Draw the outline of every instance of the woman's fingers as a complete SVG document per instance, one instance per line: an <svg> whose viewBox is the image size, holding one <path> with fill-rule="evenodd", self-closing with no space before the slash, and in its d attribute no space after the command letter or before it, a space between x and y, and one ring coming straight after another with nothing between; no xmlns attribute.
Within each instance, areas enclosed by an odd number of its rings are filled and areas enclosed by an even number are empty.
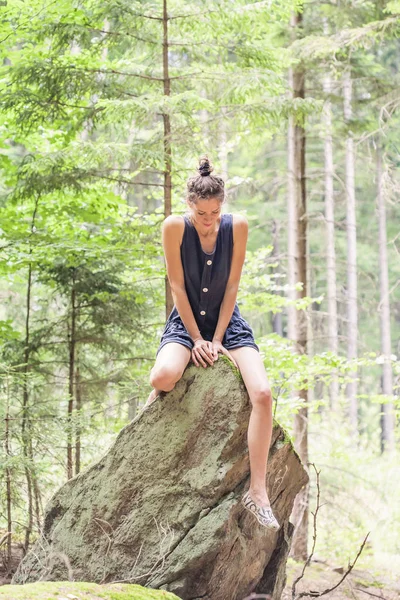
<svg viewBox="0 0 400 600"><path fill-rule="evenodd" d="M193 350L195 358L196 358L197 362L195 362L196 366L200 366L200 363L204 368L206 365L202 357L199 352L199 349L197 348L194 350Z"/></svg>
<svg viewBox="0 0 400 600"><path fill-rule="evenodd" d="M197 348L197 349L199 353L201 353L202 358L204 358L208 363L212 365L213 363L213 359L212 354L208 346L207 347L201 346L203 347Z"/></svg>
<svg viewBox="0 0 400 600"><path fill-rule="evenodd" d="M212 365L214 361L212 351L212 345L209 341L206 346L202 345L203 346L194 347L192 350L192 358L195 365L199 367L199 362L204 368L208 364Z"/></svg>

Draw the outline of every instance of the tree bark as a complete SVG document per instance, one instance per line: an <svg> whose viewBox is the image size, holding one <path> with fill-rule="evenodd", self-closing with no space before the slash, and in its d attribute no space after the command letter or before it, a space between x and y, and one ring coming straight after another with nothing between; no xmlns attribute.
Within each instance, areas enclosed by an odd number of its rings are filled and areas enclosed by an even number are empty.
<svg viewBox="0 0 400 600"><path fill-rule="evenodd" d="M170 118L168 114L164 112L163 116L164 126L164 154L165 158L164 179L164 214L165 218L171 214L172 210L172 176L171 178L172 162L171 129ZM163 70L164 96L170 96L170 84L169 71L168 50L169 46L168 39L168 23L167 0L163 0ZM166 320L172 310L174 304L170 286L167 274L165 280L166 306Z"/></svg>
<svg viewBox="0 0 400 600"><path fill-rule="evenodd" d="M279 221L274 219L272 225L272 247L273 245L271 256L275 259L274 262L278 262L277 267L272 267L271 271L274 275L280 273L279 260L280 249L279 248L279 235L280 225ZM272 328L273 332L283 337L283 331L282 314L283 313L279 312L271 315L272 322ZM279 290L275 293L279 295Z"/></svg>
<svg viewBox="0 0 400 600"><path fill-rule="evenodd" d="M389 283L387 248L386 215L386 207L383 180L384 176L382 166L382 147L378 145L376 153L377 202L377 208L379 228L379 269L380 291L380 310L381 352L384 357L384 362L382 366L382 392L384 396L392 396L393 392L393 377L391 359L391 335L390 316ZM392 402L386 402L381 405L382 415L381 444L382 451L394 451L394 415Z"/></svg>
<svg viewBox="0 0 400 600"><path fill-rule="evenodd" d="M67 478L70 479L73 477L73 464L72 441L72 429L73 427L72 420L74 405L74 383L75 361L76 337L76 301L75 278L73 275L71 294L71 316L69 342L69 380L68 389L69 397L68 402L67 425Z"/></svg>
<svg viewBox="0 0 400 600"><path fill-rule="evenodd" d="M22 410L21 435L24 459L24 468L27 485L28 515L28 523L25 530L24 551L26 554L29 550L30 538L33 527L33 504L32 479L36 479L33 467L33 458L29 414L29 387L28 380L30 368L30 325L31 303L32 281L32 263L29 261L28 272L28 278L26 296L25 330L24 351L23 403ZM30 230L32 236L35 231L35 224L39 201L39 197L36 197L35 204L32 216ZM29 251L30 257L32 254L32 248L30 244Z"/></svg>
<svg viewBox="0 0 400 600"><path fill-rule="evenodd" d="M289 120L288 145L288 165L289 175L288 212L289 218L288 237L288 269L290 286L302 282L302 290L292 290L291 297L300 298L307 296L307 264L306 255L307 223L306 200L305 159L305 134L304 123L295 122L295 118L291 116ZM309 487L308 483L296 496L292 516L295 527L291 550L291 555L297 560L303 560L307 559L308 512ZM297 311L292 308L289 312L289 319L288 328L289 336L295 343L295 351L300 354L307 352L307 318L304 310ZM306 406L302 406L294 418L294 433L295 447L306 469L308 462L308 411ZM293 98L304 98L305 92L304 88L305 74L303 68L290 69L289 80ZM302 22L302 14L294 13L291 18L291 25L294 38ZM302 389L297 392L302 401L307 402L307 389Z"/></svg>
<svg viewBox="0 0 400 600"><path fill-rule="evenodd" d="M331 90L331 80L330 75L326 74L322 83L325 96L325 101L323 113L324 139L325 181L325 208L326 242L327 278L328 329L328 344L329 350L336 354L338 353L337 297L336 282L335 228L334 217L334 199L333 178L334 174L333 159L332 124L332 115L330 98ZM333 372L333 377L329 386L330 408L336 411L338 398L338 379Z"/></svg>
<svg viewBox="0 0 400 600"><path fill-rule="evenodd" d="M77 417L75 433L75 474L78 474L80 472L81 460L81 418L82 406L81 385L80 368L79 357L77 357L76 363L77 363L75 375L75 384L76 406L76 413Z"/></svg>
<svg viewBox="0 0 400 600"><path fill-rule="evenodd" d="M23 393L22 421L21 428L21 435L24 459L25 464L24 468L27 485L28 515L28 523L25 529L24 552L28 552L33 523L32 477L31 479L29 443L30 434L29 429L29 391L28 384L29 368L30 350L29 346L30 340L30 319L31 297L32 275L32 266L29 262L28 273L28 279L26 299L25 337L24 366Z"/></svg>
<svg viewBox="0 0 400 600"><path fill-rule="evenodd" d="M7 530L9 534L7 538L7 555L6 559L8 568L11 563L12 553L12 486L11 484L12 480L12 474L11 469L8 462L8 464L5 470L6 484L6 495L7 517ZM4 443L4 448L5 454L9 462L11 459L10 442L9 420L10 422L10 401L9 396L10 392L9 387L9 382L7 382L7 389L6 412L4 422L5 422Z"/></svg>
<svg viewBox="0 0 400 600"><path fill-rule="evenodd" d="M352 87L351 72L350 67L344 71L343 82L344 118L348 128L346 142L345 162L346 178L346 208L347 250L347 313L348 317L347 338L347 356L350 361L357 358L358 324L357 289L357 253L356 220L355 179L354 154L353 134L351 130L352 106ZM358 433L357 370L350 374L352 381L347 384L346 393L349 404L349 415L351 431L354 440L357 441Z"/></svg>

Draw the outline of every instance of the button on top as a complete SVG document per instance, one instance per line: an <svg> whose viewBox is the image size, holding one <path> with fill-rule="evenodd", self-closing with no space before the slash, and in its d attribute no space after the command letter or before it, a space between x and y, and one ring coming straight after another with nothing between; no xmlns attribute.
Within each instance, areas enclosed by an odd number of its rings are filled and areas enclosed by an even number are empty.
<svg viewBox="0 0 400 600"><path fill-rule="evenodd" d="M211 265L212 263L212 261L211 260L207 260L207 265Z"/></svg>
<svg viewBox="0 0 400 600"><path fill-rule="evenodd" d="M201 316L202 315L205 315L207 313L204 311L200 311Z"/></svg>
<svg viewBox="0 0 400 600"><path fill-rule="evenodd" d="M203 288L203 292L208 292L208 288L204 287L206 288Z"/></svg>

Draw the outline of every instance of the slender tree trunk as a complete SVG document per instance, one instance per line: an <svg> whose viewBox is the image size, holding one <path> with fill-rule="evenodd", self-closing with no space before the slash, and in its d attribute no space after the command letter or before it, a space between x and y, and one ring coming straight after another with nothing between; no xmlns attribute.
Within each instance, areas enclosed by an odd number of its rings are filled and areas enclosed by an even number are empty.
<svg viewBox="0 0 400 600"><path fill-rule="evenodd" d="M302 281L303 287L301 291L296 291L295 297L301 298L307 295L307 250L306 246L307 232L305 163L305 131L303 123L299 124L291 117L289 122L288 143L288 162L289 172L288 205L289 225L288 229L289 283L292 285ZM296 496L292 514L292 519L295 524L295 529L291 549L291 555L297 560L307 559L308 515L309 488L307 484ZM308 415L307 406L303 405L294 419L294 431L295 447L306 469L308 464ZM307 318L304 310L289 312L289 337L295 341L296 352L300 354L307 352ZM290 69L289 80L293 98L304 98L305 71L298 68L294 70ZM296 13L291 16L291 26L294 38L302 22L302 14ZM307 389L300 389L298 394L302 400L307 401Z"/></svg>
<svg viewBox="0 0 400 600"><path fill-rule="evenodd" d="M36 472L36 469L32 473L33 492L34 498L34 503L37 531L41 531L41 516L43 512L42 500ZM32 464L33 464L33 454L32 439L31 435L29 440L30 446L29 450Z"/></svg>
<svg viewBox="0 0 400 600"><path fill-rule="evenodd" d="M30 325L31 303L32 281L32 263L30 262L28 268L28 277L26 297L24 356L23 399L21 429L21 437L23 449L24 461L24 468L27 485L27 495L28 505L27 526L25 530L24 551L26 554L29 550L30 538L33 527L33 502L32 479L35 479L33 456L31 449L32 449L29 413L29 384L28 380L30 368ZM35 204L32 216L30 229L32 236L35 231L35 223L38 207L39 197L36 197ZM32 249L30 246L29 251L30 257L32 254Z"/></svg>
<svg viewBox="0 0 400 600"><path fill-rule="evenodd" d="M10 394L9 383L7 379L7 390L5 418L4 447L5 455L8 461L8 464L5 470L6 486L7 525L7 530L8 532L7 543L6 565L8 569L11 563L12 551L12 473L10 465L11 460L10 437L10 430L9 426L10 422Z"/></svg>
<svg viewBox="0 0 400 600"><path fill-rule="evenodd" d="M69 380L68 391L69 395L68 406L67 431L67 478L70 479L73 477L73 464L72 441L72 430L73 428L72 421L74 405L74 383L75 361L76 339L76 301L75 278L73 280L71 294L71 316L69 342Z"/></svg>
<svg viewBox="0 0 400 600"><path fill-rule="evenodd" d="M357 295L357 254L356 221L355 178L353 132L351 130L352 106L352 87L351 72L350 67L344 71L343 84L344 112L345 121L348 125L345 159L346 165L346 204L347 208L346 217L347 239L347 311L348 317L347 340L347 356L349 360L357 359L358 347L358 318ZM349 404L349 413L351 432L354 440L357 441L358 433L357 370L351 374L353 380L347 384L346 393Z"/></svg>
<svg viewBox="0 0 400 600"><path fill-rule="evenodd" d="M172 162L171 131L170 116L165 112L163 115L164 127L164 153L165 159L164 182L164 212L165 218L171 214L172 210L172 176L171 178ZM163 70L164 92L164 96L170 96L170 83L169 72L168 51L169 47L168 36L168 23L167 0L163 0ZM173 299L167 275L165 277L166 305L166 319L172 311L173 305Z"/></svg>
<svg viewBox="0 0 400 600"><path fill-rule="evenodd" d="M325 75L323 82L323 88L325 96L325 101L323 114L324 136L325 178L325 207L326 241L327 277L328 328L328 338L329 350L336 354L338 353L337 299L336 280L335 230L334 215L334 199L333 178L334 174L333 159L332 124L332 117L330 97L331 91L331 79L329 75ZM337 377L334 373L329 387L330 406L332 410L337 410L338 392L338 381Z"/></svg>
<svg viewBox="0 0 400 600"><path fill-rule="evenodd" d="M271 269L273 274L277 274L280 273L279 258L280 251L279 244L279 237L280 225L279 221L274 219L272 225L272 243L273 247L271 256L276 260L273 261L278 263L277 266ZM271 315L272 322L272 326L273 332L283 337L283 333L282 312L275 313ZM275 293L279 294L279 290Z"/></svg>
<svg viewBox="0 0 400 600"><path fill-rule="evenodd" d="M29 389L28 384L29 368L30 350L29 346L30 342L30 319L31 297L32 275L32 266L29 262L28 273L28 280L26 300L25 338L24 367L23 392L22 422L21 427L21 436L23 448L25 477L27 482L27 494L28 506L27 525L25 531L24 552L27 553L29 548L30 538L33 526L33 510L32 489L31 466L29 447L30 447L29 440L30 436L29 413Z"/></svg>
<svg viewBox="0 0 400 600"><path fill-rule="evenodd" d="M80 472L81 460L81 438L82 398L81 393L82 391L81 386L80 365L79 358L77 355L76 363L75 382L76 404L76 417L77 415L75 434L75 474L78 474Z"/></svg>
<svg viewBox="0 0 400 600"><path fill-rule="evenodd" d="M382 157L382 148L378 145L376 154L377 186L377 207L379 227L379 257L380 291L380 319L381 341L381 352L384 358L382 377L382 393L386 396L392 396L393 392L393 377L391 359L391 338L390 315L389 281L387 252L386 209L383 180ZM381 404L382 414L381 447L383 451L394 451L394 415L392 402Z"/></svg>

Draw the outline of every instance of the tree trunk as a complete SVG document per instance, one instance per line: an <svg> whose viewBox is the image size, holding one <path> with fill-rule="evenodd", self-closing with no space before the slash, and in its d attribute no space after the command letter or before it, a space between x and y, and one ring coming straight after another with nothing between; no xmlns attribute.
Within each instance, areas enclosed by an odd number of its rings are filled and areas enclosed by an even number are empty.
<svg viewBox="0 0 400 600"><path fill-rule="evenodd" d="M11 457L10 444L10 433L9 429L10 415L10 394L9 383L7 380L7 387L6 412L4 421L5 425L4 440L4 447L5 455L7 458L8 463L5 470L6 486L7 525L7 532L8 530L7 545L6 566L8 569L11 563L12 553L12 492L11 490L12 474L10 466Z"/></svg>
<svg viewBox="0 0 400 600"><path fill-rule="evenodd" d="M278 263L277 267L272 267L271 271L274 275L280 273L279 258L280 251L279 246L279 234L280 226L279 221L274 219L272 225L272 252L271 256L276 260L273 261ZM283 331L282 314L283 313L279 312L271 315L272 322L272 326L273 332L283 337ZM279 290L275 293L279 295Z"/></svg>
<svg viewBox="0 0 400 600"><path fill-rule="evenodd" d="M21 424L21 437L24 459L24 468L27 485L28 523L25 530L24 551L26 554L29 550L30 538L33 527L33 504L32 481L35 477L33 466L33 458L29 414L29 387L28 380L30 368L30 325L31 303L32 277L32 263L30 262L28 268L28 278L26 296L25 334L24 349L24 363L22 421ZM36 197L35 204L32 216L30 229L32 236L35 231L35 223L38 207L39 197ZM29 250L30 257L32 254L32 249L30 245Z"/></svg>
<svg viewBox="0 0 400 600"><path fill-rule="evenodd" d="M379 252L380 296L380 319L381 341L381 352L384 358L382 377L382 392L384 396L392 396L393 392L393 379L391 359L391 336L390 317L389 284L387 252L386 211L384 188L383 184L382 149L378 144L376 155L377 185L377 207L379 227ZM381 405L382 412L381 446L383 451L394 451L394 415L392 402L386 402Z"/></svg>
<svg viewBox="0 0 400 600"><path fill-rule="evenodd" d="M334 173L333 160L332 125L332 120L330 96L331 92L331 79L329 75L325 75L323 82L323 88L325 96L325 101L323 114L324 136L325 180L325 212L326 234L327 286L328 322L328 344L329 350L337 354L338 349L337 303L336 278L335 235L334 210L334 200L333 177ZM338 380L334 373L329 388L330 406L332 410L337 410L338 392Z"/></svg>
<svg viewBox="0 0 400 600"><path fill-rule="evenodd" d="M28 523L25 530L24 551L26 554L28 552L33 523L32 477L31 476L29 444L30 433L29 430L29 390L28 386L29 366L30 351L29 347L30 339L30 319L31 297L32 275L32 266L29 262L28 273L28 280L26 300L25 338L24 365L23 394L22 420L21 427L21 436L25 466L24 468L27 485Z"/></svg>
<svg viewBox="0 0 400 600"><path fill-rule="evenodd" d="M71 296L71 325L69 339L69 384L68 389L69 395L68 406L67 429L67 478L70 479L73 477L73 465L72 442L72 428L73 430L72 420L74 405L74 383L75 361L76 337L76 301L75 278L73 277Z"/></svg>
<svg viewBox="0 0 400 600"><path fill-rule="evenodd" d="M172 162L171 131L170 116L166 113L163 114L164 128L164 154L165 158L164 181L164 214L165 218L171 214L172 210L172 200L171 196L172 188L172 180L171 176ZM164 96L170 96L170 82L169 73L168 50L169 46L168 41L168 23L167 0L163 0L163 70ZM166 304L166 317L167 319L172 310L174 304L170 286L167 274L165 280Z"/></svg>
<svg viewBox="0 0 400 600"><path fill-rule="evenodd" d="M292 297L301 298L307 295L307 266L306 253L307 225L305 171L305 133L304 124L295 122L295 118L290 116L288 138L288 159L289 175L288 212L289 218L288 237L288 269L290 286L302 282L303 286L301 291L292 291ZM291 550L291 556L297 560L305 560L307 556L308 518L308 508L309 488L308 484L296 495L292 516L295 528ZM295 447L305 467L308 465L308 412L306 406L302 406L294 418L294 431ZM307 320L305 311L290 310L288 329L290 338L295 341L296 352L300 354L307 352ZM290 86L292 90L293 98L304 98L304 91L305 71L298 69L294 70L290 69L289 76ZM302 14L294 13L291 18L291 25L294 37L302 21ZM298 394L302 400L307 401L307 389L300 389Z"/></svg>
<svg viewBox="0 0 400 600"><path fill-rule="evenodd" d="M43 508L41 495L37 475L35 469L32 474L32 478L34 499L35 514L37 530L40 531L41 529L41 516L43 513ZM33 456L32 439L31 435L29 440L30 446L29 450L32 463L33 465Z"/></svg>
<svg viewBox="0 0 400 600"><path fill-rule="evenodd" d="M81 420L82 404L81 387L80 366L79 357L77 357L76 363L77 363L75 375L75 384L76 406L76 417L77 415L75 434L75 474L78 474L80 472L81 460Z"/></svg>
<svg viewBox="0 0 400 600"><path fill-rule="evenodd" d="M354 154L353 135L351 129L352 107L352 85L350 67L344 71L343 84L344 112L344 119L348 126L345 157L346 169L346 204L347 208L346 215L347 243L347 311L348 317L347 340L347 356L349 360L357 359L358 319L357 296L357 252L356 229L355 182ZM346 393L349 404L349 413L351 432L354 440L357 441L358 435L358 411L357 388L357 370L351 373L352 381L347 384Z"/></svg>

